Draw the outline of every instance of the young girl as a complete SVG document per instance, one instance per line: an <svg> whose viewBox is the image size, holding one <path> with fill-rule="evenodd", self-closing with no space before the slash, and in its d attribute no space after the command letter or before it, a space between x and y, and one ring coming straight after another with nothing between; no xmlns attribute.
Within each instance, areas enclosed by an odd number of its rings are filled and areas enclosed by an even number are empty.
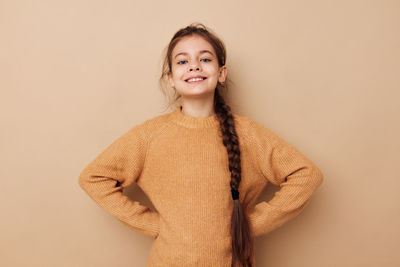
<svg viewBox="0 0 400 267"><path fill-rule="evenodd" d="M110 145L83 170L79 178L79 184L87 194L103 208L133 230L154 238L147 267L255 267L254 237L269 233L300 213L323 180L323 174L314 163L290 144L261 124L231 111L221 95L221 90L226 87L227 73L225 48L223 42L209 29L198 22L179 30L169 43L160 80L169 84L176 96L173 102L182 101L172 112L154 117L134 126ZM154 205L156 212L122 194L122 190L135 182L139 185ZM269 202L255 203L268 182L281 188Z"/></svg>

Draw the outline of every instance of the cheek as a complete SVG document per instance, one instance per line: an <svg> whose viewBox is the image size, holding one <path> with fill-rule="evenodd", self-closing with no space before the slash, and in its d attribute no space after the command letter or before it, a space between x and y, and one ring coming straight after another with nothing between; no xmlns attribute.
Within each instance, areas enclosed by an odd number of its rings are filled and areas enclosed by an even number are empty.
<svg viewBox="0 0 400 267"><path fill-rule="evenodd" d="M209 77L212 77L214 79L218 79L219 75L218 70L213 69L208 72L209 73Z"/></svg>
<svg viewBox="0 0 400 267"><path fill-rule="evenodd" d="M178 67L175 68L173 68L172 73L173 73L172 76L174 79L179 79L183 74L184 72L185 71Z"/></svg>
<svg viewBox="0 0 400 267"><path fill-rule="evenodd" d="M206 65L202 68L205 70L207 70L207 72L217 75L218 75L218 69L219 69L217 65Z"/></svg>

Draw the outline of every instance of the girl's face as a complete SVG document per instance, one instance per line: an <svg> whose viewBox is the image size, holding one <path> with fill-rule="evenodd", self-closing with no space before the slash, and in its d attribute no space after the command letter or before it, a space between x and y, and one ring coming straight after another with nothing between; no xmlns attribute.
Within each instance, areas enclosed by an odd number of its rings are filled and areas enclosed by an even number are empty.
<svg viewBox="0 0 400 267"><path fill-rule="evenodd" d="M213 100L214 92L218 81L222 83L225 81L227 71L225 66L219 67L216 54L211 44L202 37L197 35L193 35L184 37L177 43L172 52L171 61L171 71L173 72L168 74L168 79L171 87L176 89L179 94L184 98L210 98L210 102ZM193 77L198 77L203 78L200 80L189 80Z"/></svg>

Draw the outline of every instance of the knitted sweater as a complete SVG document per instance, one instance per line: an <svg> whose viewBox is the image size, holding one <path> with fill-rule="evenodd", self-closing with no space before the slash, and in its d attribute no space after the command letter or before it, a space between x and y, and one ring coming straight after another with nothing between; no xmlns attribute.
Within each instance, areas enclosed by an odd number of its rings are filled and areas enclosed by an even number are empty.
<svg viewBox="0 0 400 267"><path fill-rule="evenodd" d="M230 187L230 172L228 166L228 155L223 143L218 120L215 114L208 117L194 117L183 114L179 106L172 112L154 117L132 127L113 142L84 168L79 177L79 185L96 203L118 219L132 230L154 238L150 252L147 267L230 267L232 263L230 225L233 203ZM244 116L233 113L236 130L238 135L241 160L240 202L249 206L247 211L251 231L254 237L264 235L277 228L301 212L314 192L323 180L323 174L317 166L294 147L262 124ZM128 198L122 191L135 181L152 202L156 210L150 208ZM268 182L281 188L270 201L256 202ZM253 267L255 262L253 255Z"/></svg>

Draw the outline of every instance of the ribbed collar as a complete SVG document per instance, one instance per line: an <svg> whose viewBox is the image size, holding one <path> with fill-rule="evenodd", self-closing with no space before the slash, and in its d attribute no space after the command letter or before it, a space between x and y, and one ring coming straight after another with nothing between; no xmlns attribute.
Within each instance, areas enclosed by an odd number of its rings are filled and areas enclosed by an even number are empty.
<svg viewBox="0 0 400 267"><path fill-rule="evenodd" d="M214 114L208 117L194 117L186 115L182 112L181 107L182 106L178 106L174 111L170 113L171 119L178 124L188 128L210 128L215 127L219 125L218 117Z"/></svg>

